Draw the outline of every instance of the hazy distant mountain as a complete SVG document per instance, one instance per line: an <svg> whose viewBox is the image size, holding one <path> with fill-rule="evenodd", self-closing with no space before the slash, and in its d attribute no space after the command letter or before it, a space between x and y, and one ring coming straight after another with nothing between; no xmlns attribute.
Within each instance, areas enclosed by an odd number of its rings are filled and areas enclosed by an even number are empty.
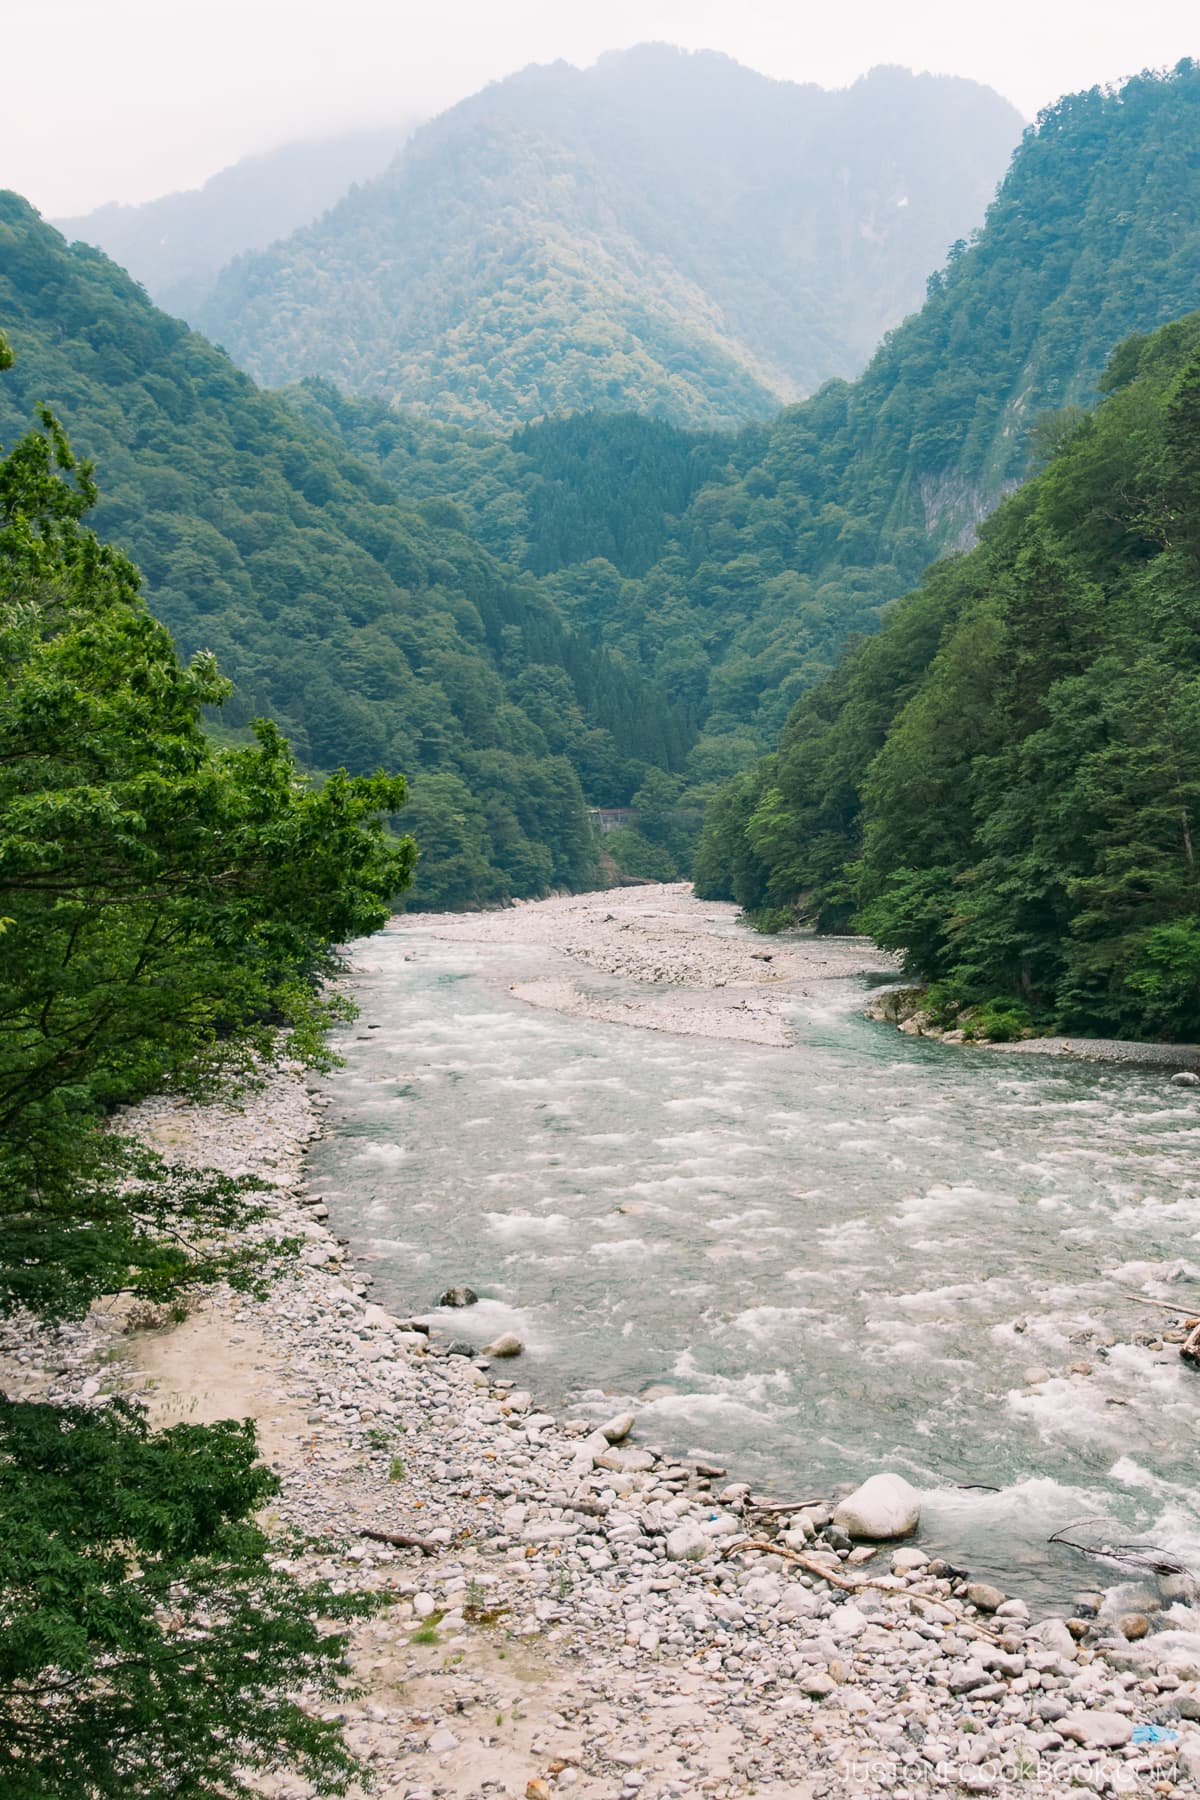
<svg viewBox="0 0 1200 1800"><path fill-rule="evenodd" d="M531 68L467 100L418 131L393 166L312 225L264 253L242 256L223 273L197 321L259 379L275 385L312 374L452 420L502 426L579 408L637 408L686 424L728 423L765 415L832 376L857 374L884 332L921 303L926 279L952 243L979 223L1023 128L1017 112L993 91L968 81L880 68L840 93L770 80L718 55L644 45L580 71L563 64Z"/></svg>
<svg viewBox="0 0 1200 1800"><path fill-rule="evenodd" d="M224 265L243 252L260 249L319 218L355 184L379 175L412 131L412 121L378 129L348 133L326 141L297 143L244 159L212 176L201 188L171 194L142 205L108 204L89 214L53 221L65 236L98 246L143 284L157 305L191 320Z"/></svg>

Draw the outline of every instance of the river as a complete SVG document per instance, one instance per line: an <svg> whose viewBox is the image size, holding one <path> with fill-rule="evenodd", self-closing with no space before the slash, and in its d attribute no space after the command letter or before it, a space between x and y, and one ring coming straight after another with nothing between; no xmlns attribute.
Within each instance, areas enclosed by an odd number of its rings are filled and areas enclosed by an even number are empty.
<svg viewBox="0 0 1200 1800"><path fill-rule="evenodd" d="M515 1329L527 1348L513 1372L555 1411L598 1418L627 1395L637 1404L637 1441L703 1455L782 1498L818 1497L885 1467L905 1474L924 1493L921 1544L1041 1602L1062 1606L1101 1571L1046 1539L1070 1521L1103 1514L1108 1535L1144 1537L1200 1567L1200 1510L1194 1492L1200 1381L1155 1334L1166 1317L1128 1295L1175 1296L1186 1307L1200 1292L1200 1099L1158 1070L1013 1055L917 1040L861 1017L870 975L832 969L800 981L807 945L771 941L792 974L752 991L713 975L709 998L726 1011L784 1021L793 1041L776 1043L653 1029L532 1005L509 990L560 975L600 1008L703 999L703 981L647 980L585 965L527 909L468 920L408 920L357 950L350 983L362 1013L336 1044L346 1064L327 1081L330 1128L309 1162L334 1224L372 1264L375 1299L476 1343ZM760 944L724 910L689 901L701 963ZM589 904L610 933L653 917L657 890L576 903L573 945L588 943ZM440 1291L462 1281L480 1291L478 1307L436 1311Z"/></svg>

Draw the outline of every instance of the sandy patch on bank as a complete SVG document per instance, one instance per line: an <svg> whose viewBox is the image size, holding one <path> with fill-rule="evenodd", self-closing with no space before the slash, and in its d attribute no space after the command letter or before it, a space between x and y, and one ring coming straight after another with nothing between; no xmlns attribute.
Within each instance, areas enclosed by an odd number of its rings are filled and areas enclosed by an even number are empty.
<svg viewBox="0 0 1200 1800"><path fill-rule="evenodd" d="M380 1720L404 1721L418 1739L439 1722L457 1738L453 1752L440 1754L411 1743L400 1767L388 1761L374 1794L388 1800L435 1794L443 1800L482 1800L486 1795L518 1797L554 1770L574 1771L574 1781L552 1789L585 1800L611 1800L621 1789L620 1774L593 1772L598 1758L642 1771L653 1794L720 1790L746 1792L736 1766L746 1747L746 1731L717 1715L700 1679L665 1674L660 1692L642 1669L620 1671L617 1691L597 1694L595 1675L579 1654L514 1641L503 1625L427 1646L413 1640L414 1621L385 1610L355 1633L352 1664L359 1692L348 1718L350 1740ZM288 1391L297 1374L267 1332L246 1319L244 1304L225 1295L208 1301L183 1323L128 1340L145 1403L155 1425L253 1418L263 1455L289 1490L299 1486L316 1517L345 1508L347 1487L353 1484L355 1517L377 1526L396 1511L397 1489L372 1479L368 1461L342 1442L332 1459ZM752 1790L764 1800L802 1800L814 1792L811 1778L755 1783ZM300 1800L311 1791L290 1776L261 1778L261 1791L277 1800ZM436 1587L436 1566L418 1561L416 1571ZM280 1523L273 1505L263 1515L269 1529ZM411 1529L420 1516L396 1520ZM368 1800L356 1786L351 1800ZM766 1718L758 1728L771 1736Z"/></svg>

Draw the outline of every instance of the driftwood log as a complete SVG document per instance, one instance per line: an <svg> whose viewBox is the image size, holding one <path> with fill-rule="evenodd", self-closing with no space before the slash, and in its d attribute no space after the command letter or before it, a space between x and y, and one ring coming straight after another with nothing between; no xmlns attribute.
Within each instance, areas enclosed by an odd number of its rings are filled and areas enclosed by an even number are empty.
<svg viewBox="0 0 1200 1800"><path fill-rule="evenodd" d="M864 1587L886 1586L890 1591L895 1579L889 1576L885 1582L867 1577L857 1580L848 1579L816 1557L792 1551L768 1539L743 1538L731 1541L722 1551L723 1558L741 1551L754 1551L781 1557L835 1587L848 1592L854 1592Z"/></svg>
<svg viewBox="0 0 1200 1800"><path fill-rule="evenodd" d="M386 1544L392 1547L417 1549L428 1556L445 1551L446 1545L414 1534L399 1532L389 1532L363 1527L359 1532L360 1537Z"/></svg>

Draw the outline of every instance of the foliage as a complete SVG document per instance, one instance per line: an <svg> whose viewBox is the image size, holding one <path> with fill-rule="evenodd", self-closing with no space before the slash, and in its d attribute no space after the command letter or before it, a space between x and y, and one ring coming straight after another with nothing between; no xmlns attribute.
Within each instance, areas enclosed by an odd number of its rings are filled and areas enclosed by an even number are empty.
<svg viewBox="0 0 1200 1800"><path fill-rule="evenodd" d="M314 1698L336 1703L346 1638L335 1626L369 1609L362 1596L337 1596L324 1584L303 1587L273 1566L271 1547L252 1517L279 1484L259 1461L250 1424L182 1425L151 1434L140 1410L116 1401L104 1410L16 1403L0 1396L0 1708L2 1785L9 1800L86 1800L132 1793L172 1797L253 1794L252 1775L287 1768L322 1794L341 1793L357 1770L336 1726L312 1708ZM304 1709L292 1696L307 1689Z"/></svg>
<svg viewBox="0 0 1200 1800"><path fill-rule="evenodd" d="M772 81L711 52L692 56L659 44L604 58L592 68L532 67L463 102L418 132L386 175L350 195L318 223L227 269L197 321L261 381L277 385L314 375L446 421L502 430L561 412L634 409L684 425L737 425L834 376L856 374L884 331L918 304L928 270L981 213L1021 128L1013 109L995 93L969 82L881 68L839 93Z"/></svg>
<svg viewBox="0 0 1200 1800"><path fill-rule="evenodd" d="M942 1000L981 1009L971 1028L984 1035L1013 1035L1035 1021L1068 1030L1189 1039L1200 1038L1200 884L1195 853L1200 827L1200 648L1200 312L1119 347L1102 382L1107 396L1095 413L1074 423L1043 468L986 523L972 555L948 560L793 713L779 751L717 802L697 856L705 893L731 892L752 909L798 899L822 924L844 923L857 903L859 924L937 983Z"/></svg>
<svg viewBox="0 0 1200 1800"><path fill-rule="evenodd" d="M634 826L621 826L604 835L604 847L623 874L645 880L670 882L678 878L679 872L669 851L661 845L653 842Z"/></svg>
<svg viewBox="0 0 1200 1800"><path fill-rule="evenodd" d="M686 776L688 804L700 804L779 740L796 703L831 672L850 638L873 631L936 554L969 546L983 520L1026 469L1062 449L1081 425L1108 355L1126 333L1150 330L1200 303L1200 187L1189 170L1200 121L1200 71L1186 62L1167 77L1140 76L1117 91L1078 95L1049 110L1019 148L1001 192L974 241L957 246L919 312L890 334L857 382L835 381L773 420L727 435L673 432L658 422L597 415L533 425L505 440L405 416L382 402L341 399L324 383L302 388L292 401L378 467L406 498L451 502L489 549L543 576L542 589L578 633L645 673L685 707L701 731L685 762L665 765ZM773 803L766 803L756 834L772 846Z"/></svg>
<svg viewBox="0 0 1200 1800"><path fill-rule="evenodd" d="M181 1247L151 1230L142 1263L144 1219L155 1212L156 1170L95 1141L92 1119L188 1069L194 1076L268 1055L282 1025L290 1052L316 1056L329 1005L315 990L340 941L379 926L412 873L412 842L389 843L375 820L405 803L402 780L335 774L318 787L299 781L287 745L273 726L260 723L252 747L215 752L203 731L201 712L229 691L207 654L185 667L139 597L137 569L81 522L96 496L90 469L75 462L53 415L43 414L43 430L24 437L0 463L0 913L0 1200L5 1227L0 1254L11 1298L34 1299L41 1273L76 1310L89 1299L89 1255L97 1256L96 1291L109 1291L122 1258L151 1294L188 1261ZM171 1178L183 1218L215 1223L182 1178ZM223 1217L234 1195L222 1190L212 1203ZM75 1226L61 1242L63 1206Z"/></svg>
<svg viewBox="0 0 1200 1800"><path fill-rule="evenodd" d="M344 396L328 382L313 377L280 395L302 416L337 436L353 455L378 467L407 499L419 501L425 519L465 531L511 566L540 575L583 563L604 561L624 575L640 576L652 567L671 536L672 527L707 481L722 472L734 440L722 433L686 431L638 414L594 411L545 420L500 437L407 414L374 399Z"/></svg>
<svg viewBox="0 0 1200 1800"><path fill-rule="evenodd" d="M219 1074L226 1086L284 1054L318 1062L328 1006L319 995L341 939L378 928L413 869L413 844L387 836L381 817L404 804L400 778L333 775L319 787L299 778L277 729L260 723L252 746L219 751L205 735L201 713L228 692L210 655L181 666L166 631L145 608L135 567L84 524L97 495L90 467L76 464L59 422L43 408L40 425L0 458L0 1155L0 1313L23 1307L50 1321L82 1315L94 1298L129 1290L143 1303L162 1303L223 1274L242 1287L263 1282L277 1246L252 1231L249 1250L228 1249L230 1231L262 1218L240 1182L171 1165L103 1126L112 1107L167 1085L201 1090ZM258 1461L251 1425L184 1426L152 1435L139 1409L116 1402L98 1410L0 1398L0 1785L17 1800L90 1800L133 1792L180 1796L251 1794L252 1770L289 1767L321 1794L342 1792L357 1770L334 1725L311 1715L311 1702L336 1698L346 1639L322 1624L366 1609L281 1573L252 1515L277 1485ZM0 336L0 369L12 359Z"/></svg>
<svg viewBox="0 0 1200 1800"><path fill-rule="evenodd" d="M578 887L591 869L584 803L625 804L650 765L676 766L691 743L690 722L617 656L587 643L528 580L519 580L461 532L396 501L394 489L324 432L256 389L220 353L149 305L139 289L95 252L68 246L18 199L0 196L0 313L20 354L7 394L0 394L0 431L19 429L37 401L50 396L74 435L102 463L106 492L96 511L99 529L135 558L146 574L155 609L186 657L210 649L234 684L221 718L240 729L256 716L274 716L305 767L365 775L382 765L406 770L415 806L427 779L452 775L470 787L486 820L471 902L545 892L545 880ZM449 886L430 838L414 891L418 904ZM543 820L539 811L546 779L571 791Z"/></svg>

